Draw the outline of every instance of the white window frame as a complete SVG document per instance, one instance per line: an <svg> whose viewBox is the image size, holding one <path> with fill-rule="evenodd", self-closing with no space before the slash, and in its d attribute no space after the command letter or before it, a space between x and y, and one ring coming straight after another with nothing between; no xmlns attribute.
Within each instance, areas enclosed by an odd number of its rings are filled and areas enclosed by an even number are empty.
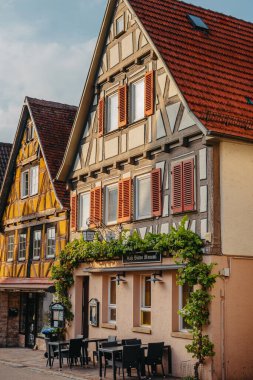
<svg viewBox="0 0 253 380"><path fill-rule="evenodd" d="M53 258L55 257L56 241L56 228L54 227L48 227L46 233L46 258ZM51 231L54 231L54 243L53 245L49 245L49 240ZM53 250L53 253L51 253L51 250Z"/></svg>
<svg viewBox="0 0 253 380"><path fill-rule="evenodd" d="M40 259L41 250L41 246L42 232L41 230L34 230L33 233L33 259L36 260ZM40 237L39 239L35 239L36 234L38 234L38 232ZM36 243L39 242L39 245Z"/></svg>
<svg viewBox="0 0 253 380"><path fill-rule="evenodd" d="M140 299L141 300L140 307L140 325L143 327L150 327L151 325L152 324L148 325L142 323L142 312L149 312L150 314L150 319L151 321L152 314L151 310L152 306L152 293L151 296L151 306L149 306L145 305L145 294L147 278L150 279L151 279L151 275L144 275L142 276L141 277L141 283L140 292L141 290ZM152 289L151 290L152 292Z"/></svg>
<svg viewBox="0 0 253 380"><path fill-rule="evenodd" d="M120 35L125 32L125 21L124 14L123 14L117 18L115 22L115 35L116 37ZM119 30L118 27L120 25L119 22L121 22L122 19L122 29Z"/></svg>
<svg viewBox="0 0 253 380"><path fill-rule="evenodd" d="M87 230L89 227L86 223L90 216L90 191L79 194L79 198L78 205L79 209L78 216L78 222L79 230L82 231ZM88 208L86 214L87 217L84 217L83 206L83 198L86 197L87 197L88 201Z"/></svg>
<svg viewBox="0 0 253 380"><path fill-rule="evenodd" d="M26 257L26 250L27 234L25 233L20 233L19 236L19 244L18 257L18 261L25 261ZM22 251L22 256L21 254Z"/></svg>
<svg viewBox="0 0 253 380"><path fill-rule="evenodd" d="M112 225L117 224L117 212L118 202L117 202L116 207L116 219L111 221L108 220L109 216L109 208L110 206L108 201L109 199L109 194L110 190L115 189L117 190L117 201L118 201L118 184L113 184L105 187L105 202L104 206L105 218L105 224L108 225Z"/></svg>
<svg viewBox="0 0 253 380"><path fill-rule="evenodd" d="M145 103L144 105L145 99L145 81L143 77L131 83L131 88L130 92L131 98L131 103L130 101L131 107L130 118L132 123L136 122L145 118ZM141 112L136 112L137 106L136 95L136 91L134 90L135 86L139 84L139 83L143 82L143 97L142 101L140 98L140 104L142 105L143 109L143 113ZM139 98L140 95L139 94L137 98Z"/></svg>
<svg viewBox="0 0 253 380"><path fill-rule="evenodd" d="M13 255L14 257L15 240L15 234L10 234L12 235L8 235L7 240L7 262L12 262L14 258Z"/></svg>
<svg viewBox="0 0 253 380"><path fill-rule="evenodd" d="M108 287L108 322L112 324L115 324L117 319L117 309L116 304L112 304L111 301L111 285L113 281L115 285L115 291L117 294L116 290L117 289L116 284L116 276L111 276L110 278L109 276ZM114 320L111 319L111 310L116 310L116 319ZM116 296L116 303L117 301L117 295Z"/></svg>
<svg viewBox="0 0 253 380"><path fill-rule="evenodd" d="M179 285L179 301L178 299L179 310L180 310L184 307L183 302L183 286ZM185 328L184 325L183 317L180 314L179 317L179 331L184 332L189 332L189 329Z"/></svg>
<svg viewBox="0 0 253 380"><path fill-rule="evenodd" d="M140 185L140 181L145 179L149 179L150 181L150 190L151 188L151 174L149 173L147 174L135 177L135 218L136 220L140 220L144 219L151 218L152 215L151 210L151 190L150 193L150 213L146 215L143 216L139 214L139 197L138 197Z"/></svg>
<svg viewBox="0 0 253 380"><path fill-rule="evenodd" d="M34 195L38 194L39 182L39 166L37 165L32 167L31 166L29 175L30 179L29 189L30 191L30 196L34 196Z"/></svg>
<svg viewBox="0 0 253 380"><path fill-rule="evenodd" d="M29 195L29 169L26 170L22 172L21 173L21 199L24 199L28 197ZM27 185L25 180L25 185L24 182L24 178L26 174L27 176ZM26 190L26 184L27 186L27 193L24 193L24 190Z"/></svg>
<svg viewBox="0 0 253 380"><path fill-rule="evenodd" d="M114 131L118 129L119 124L118 111L118 105L119 107L118 100L118 92L113 92L115 93L108 94L106 98L106 133L109 133ZM116 116L116 121L114 126L112 123L112 117L111 119L112 111L111 113L112 107L110 101L111 98L113 98L117 99Z"/></svg>

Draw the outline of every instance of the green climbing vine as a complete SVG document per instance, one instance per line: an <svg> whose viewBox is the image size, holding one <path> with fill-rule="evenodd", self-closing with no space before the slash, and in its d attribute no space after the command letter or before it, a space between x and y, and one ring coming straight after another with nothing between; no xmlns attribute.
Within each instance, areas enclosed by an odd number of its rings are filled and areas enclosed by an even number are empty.
<svg viewBox="0 0 253 380"><path fill-rule="evenodd" d="M207 335L203 333L204 329L209 323L209 308L212 298L210 291L216 281L217 275L212 273L214 264L206 264L203 260L203 243L199 236L193 232L185 228L186 218L183 218L178 228L171 228L170 233L166 234L156 234L148 233L142 239L136 231L129 235L124 231L118 239L107 241L101 240L97 234L93 242L87 242L82 239L77 239L67 244L64 250L60 253L59 262L54 265L52 271L52 277L55 283L58 301L63 303L65 307L67 321L70 322L73 318L73 314L71 310L71 302L68 296L69 290L74 283L74 279L73 275L74 271L82 263L95 261L114 260L119 259L130 253L137 252L157 251L166 256L174 256L176 263L183 264L178 273L178 285L182 286L186 284L194 288L184 308L179 312L187 324L191 327L193 336L192 343L186 346L187 351L193 355L197 360L194 367L195 373L195 379L199 380L199 366L204 363L206 357L214 356L214 346Z"/></svg>

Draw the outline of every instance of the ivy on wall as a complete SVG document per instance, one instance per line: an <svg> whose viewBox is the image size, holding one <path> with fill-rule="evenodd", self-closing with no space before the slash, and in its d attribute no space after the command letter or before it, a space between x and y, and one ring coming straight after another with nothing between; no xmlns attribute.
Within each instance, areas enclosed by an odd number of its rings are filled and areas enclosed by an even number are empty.
<svg viewBox="0 0 253 380"><path fill-rule="evenodd" d="M199 236L193 232L185 228L186 218L183 218L178 228L171 228L170 233L166 234L156 234L148 233L142 239L136 231L129 235L124 231L118 239L108 241L100 240L97 234L93 242L87 242L82 239L77 239L67 244L64 250L60 253L59 262L54 264L52 271L52 277L55 283L58 300L64 304L66 312L66 318L68 322L72 321L74 316L71 310L71 302L68 295L69 290L74 283L74 271L82 263L95 261L112 260L120 259L125 255L135 252L140 252L157 251L164 256L173 256L177 264L183 264L183 266L179 269L177 283L182 286L186 284L194 288L184 308L179 312L186 322L192 329L193 338L192 343L186 346L187 351L193 355L197 360L194 367L195 373L194 379L199 380L199 366L204 363L206 357L214 356L214 346L207 335L203 333L204 327L209 324L209 308L212 298L210 291L216 281L217 275L212 273L214 264L206 264L203 260L203 243Z"/></svg>

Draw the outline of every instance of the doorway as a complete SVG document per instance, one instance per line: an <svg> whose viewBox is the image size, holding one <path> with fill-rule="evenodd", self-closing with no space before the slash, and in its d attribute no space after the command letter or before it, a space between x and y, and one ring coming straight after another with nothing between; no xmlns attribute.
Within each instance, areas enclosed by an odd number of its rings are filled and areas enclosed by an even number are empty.
<svg viewBox="0 0 253 380"><path fill-rule="evenodd" d="M25 335L25 347L30 348L34 348L36 341L37 330L38 310L39 294L33 293L22 293L21 296L21 302L20 325L20 333Z"/></svg>

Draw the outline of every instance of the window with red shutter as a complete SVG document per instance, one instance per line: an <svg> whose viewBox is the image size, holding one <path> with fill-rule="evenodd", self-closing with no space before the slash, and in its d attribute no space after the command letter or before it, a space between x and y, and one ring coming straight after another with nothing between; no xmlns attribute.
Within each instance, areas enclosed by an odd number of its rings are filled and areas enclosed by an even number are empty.
<svg viewBox="0 0 253 380"><path fill-rule="evenodd" d="M102 189L101 187L97 187L97 188L91 190L90 197L90 227L93 228L100 225L101 224L102 216Z"/></svg>
<svg viewBox="0 0 253 380"><path fill-rule="evenodd" d="M105 101L104 103L104 98L102 98L99 100L98 109L98 130L99 136L102 136L104 133L104 108Z"/></svg>
<svg viewBox="0 0 253 380"><path fill-rule="evenodd" d="M151 173L151 198L152 212L152 216L157 217L161 216L162 212L162 197L161 178L161 170L159 167L158 169L154 169Z"/></svg>
<svg viewBox="0 0 253 380"><path fill-rule="evenodd" d="M183 196L182 185L183 169L182 162L179 163L174 165L172 169L172 209L173 213L182 212L183 210Z"/></svg>
<svg viewBox="0 0 253 380"><path fill-rule="evenodd" d="M189 159L191 160L183 161L183 210L186 211L190 211L194 210L194 202L195 204L194 195L194 159Z"/></svg>
<svg viewBox="0 0 253 380"><path fill-rule="evenodd" d="M77 198L76 194L71 196L71 229L72 231L76 231L77 229Z"/></svg>
<svg viewBox="0 0 253 380"><path fill-rule="evenodd" d="M154 71L150 71L145 74L145 116L149 116L153 114L154 112Z"/></svg>
<svg viewBox="0 0 253 380"><path fill-rule="evenodd" d="M131 178L127 178L120 181L119 180L118 197L118 223L127 222L131 220L131 216L132 198L132 182Z"/></svg>
<svg viewBox="0 0 253 380"><path fill-rule="evenodd" d="M120 86L118 90L118 110L119 114L118 118L119 122L119 127L125 127L127 124L127 110L128 112L127 105L127 85L123 85L125 86Z"/></svg>

